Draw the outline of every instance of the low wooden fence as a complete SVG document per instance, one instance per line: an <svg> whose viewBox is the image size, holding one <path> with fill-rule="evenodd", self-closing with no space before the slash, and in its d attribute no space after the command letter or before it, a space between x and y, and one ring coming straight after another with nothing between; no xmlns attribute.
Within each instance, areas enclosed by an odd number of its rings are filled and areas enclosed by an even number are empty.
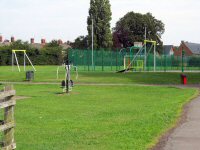
<svg viewBox="0 0 200 150"><path fill-rule="evenodd" d="M2 132L2 140L0 144L0 149L5 150L12 150L16 149L16 144L14 140L14 129L15 125L14 116L14 107L16 103L16 99L15 101L14 96L16 93L15 89L14 91L12 87L13 86L6 86L3 91L0 91L0 109L4 110L0 112L2 112L4 113L2 118L4 119L2 120L0 120L0 132Z"/></svg>

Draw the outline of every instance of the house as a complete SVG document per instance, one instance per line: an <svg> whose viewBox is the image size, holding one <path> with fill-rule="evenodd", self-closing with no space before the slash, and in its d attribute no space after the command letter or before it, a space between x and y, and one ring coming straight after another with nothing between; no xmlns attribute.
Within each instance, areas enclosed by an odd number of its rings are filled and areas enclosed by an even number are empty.
<svg viewBox="0 0 200 150"><path fill-rule="evenodd" d="M175 57L176 56L181 56L182 54L183 49L185 52L185 56L189 56L198 55L200 56L200 44L198 43L194 43L182 41L180 45L178 50L174 52Z"/></svg>
<svg viewBox="0 0 200 150"><path fill-rule="evenodd" d="M30 40L30 44L28 44L32 47L37 49L41 49L45 44L46 46L46 40L45 39L41 39L41 43L36 43L34 42L34 38L31 38ZM3 42L3 38L1 34L0 36L0 46L7 46L5 45L9 46L11 43L15 42L15 38L13 37L12 36L10 41L5 39ZM66 49L70 48L70 45L65 42L64 44L60 38L58 41L58 44L63 47L63 49Z"/></svg>
<svg viewBox="0 0 200 150"><path fill-rule="evenodd" d="M172 45L164 45L163 48L163 54L166 55L174 55L174 46Z"/></svg>

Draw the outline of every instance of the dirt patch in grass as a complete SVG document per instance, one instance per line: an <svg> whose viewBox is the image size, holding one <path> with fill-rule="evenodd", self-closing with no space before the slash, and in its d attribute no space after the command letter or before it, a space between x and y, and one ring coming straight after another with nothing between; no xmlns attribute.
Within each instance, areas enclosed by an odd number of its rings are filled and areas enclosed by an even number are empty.
<svg viewBox="0 0 200 150"><path fill-rule="evenodd" d="M15 96L13 97L17 100L22 100L30 98L31 97L21 96Z"/></svg>
<svg viewBox="0 0 200 150"><path fill-rule="evenodd" d="M81 93L77 92L70 92L69 94L61 92L55 94L59 96L74 95L79 95Z"/></svg>

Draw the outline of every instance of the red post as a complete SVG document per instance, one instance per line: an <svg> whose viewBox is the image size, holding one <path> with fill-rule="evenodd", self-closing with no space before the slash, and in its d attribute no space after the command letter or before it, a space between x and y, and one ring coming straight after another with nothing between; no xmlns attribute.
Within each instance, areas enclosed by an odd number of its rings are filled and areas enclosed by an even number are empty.
<svg viewBox="0 0 200 150"><path fill-rule="evenodd" d="M183 84L186 85L187 83L187 77L185 75L183 78Z"/></svg>
<svg viewBox="0 0 200 150"><path fill-rule="evenodd" d="M181 74L181 81L183 85L186 85L187 83L187 76L183 74Z"/></svg>

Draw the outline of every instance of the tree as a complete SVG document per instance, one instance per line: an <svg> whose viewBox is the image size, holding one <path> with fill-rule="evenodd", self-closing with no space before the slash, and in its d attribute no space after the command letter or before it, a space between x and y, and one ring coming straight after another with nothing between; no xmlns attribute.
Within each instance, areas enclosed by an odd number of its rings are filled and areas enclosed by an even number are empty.
<svg viewBox="0 0 200 150"><path fill-rule="evenodd" d="M43 60L44 58L43 62L46 64L49 64L58 65L62 64L63 60L63 54L62 56L63 47L58 44L58 41L54 40L52 40L52 41L44 46L41 50L41 58L39 58L40 62L42 57Z"/></svg>
<svg viewBox="0 0 200 150"><path fill-rule="evenodd" d="M74 42L69 45L73 47L72 48L80 49L84 49L88 48L88 36L80 36L76 38Z"/></svg>
<svg viewBox="0 0 200 150"><path fill-rule="evenodd" d="M88 31L88 35L89 43L92 43L92 21L93 19L94 35L94 47L95 49L106 48L111 48L113 43L112 40L112 36L110 27L111 15L112 15L111 10L111 6L109 0L91 0L90 3L89 15L87 20L88 28L87 26Z"/></svg>
<svg viewBox="0 0 200 150"><path fill-rule="evenodd" d="M133 46L134 44L134 42L143 42L144 40L145 28L146 26L147 32L147 39L157 41L161 46L162 44L161 37L165 30L162 21L156 19L151 13L143 14L131 12L128 13L116 23L116 27L114 29L113 37L115 37L114 40L114 46L128 47Z"/></svg>

